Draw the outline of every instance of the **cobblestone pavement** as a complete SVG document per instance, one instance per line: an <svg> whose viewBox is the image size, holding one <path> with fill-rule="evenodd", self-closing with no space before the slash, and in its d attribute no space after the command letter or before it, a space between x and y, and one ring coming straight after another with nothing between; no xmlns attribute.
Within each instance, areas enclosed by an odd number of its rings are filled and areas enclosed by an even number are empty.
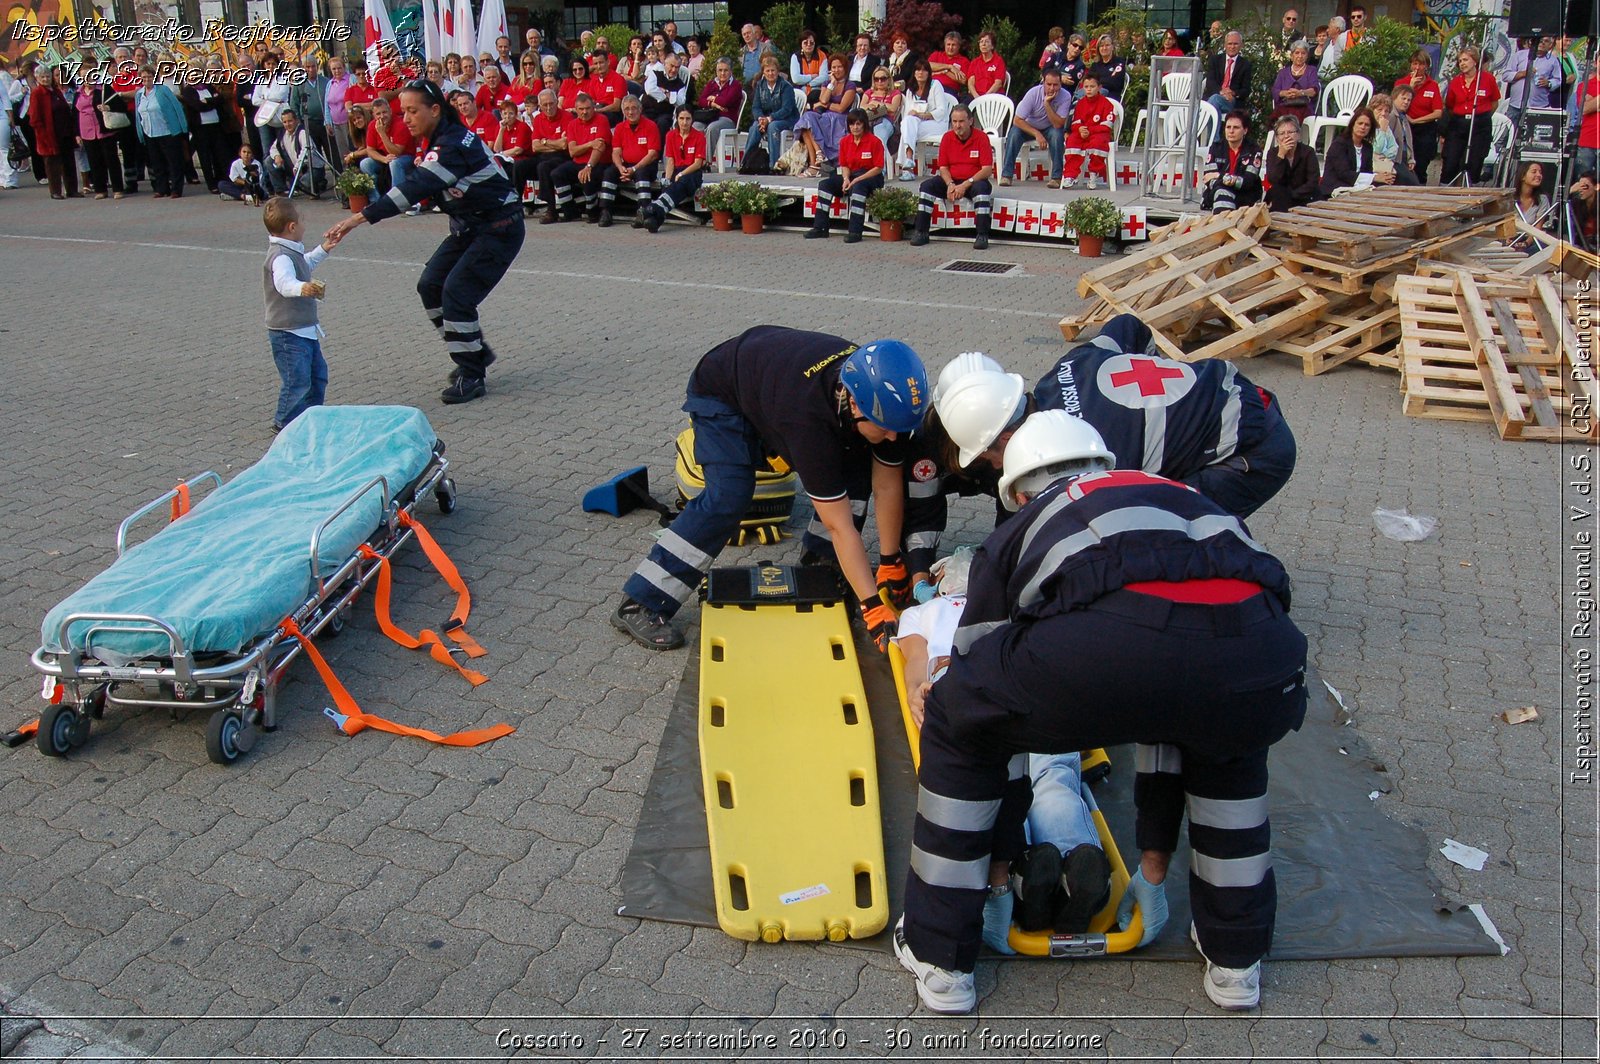
<svg viewBox="0 0 1600 1064"><path fill-rule="evenodd" d="M832 1052L841 1033L852 1055L1057 1055L1041 1036L1061 1032L1081 1056L1594 1056L1595 790L1563 784L1574 749L1562 710L1563 450L1498 442L1489 426L1402 418L1394 375L1358 368L1311 380L1289 361L1254 360L1246 372L1279 394L1302 447L1298 475L1251 526L1289 565L1317 668L1355 707L1355 726L1394 775L1382 806L1397 820L1489 851L1481 874L1430 859L1453 901L1482 903L1511 948L1506 957L1267 963L1261 1013L1224 1017L1203 1000L1197 963L980 964L981 1017L943 1021L916 1010L911 982L887 954L829 946L743 944L718 932L615 917L621 871L683 657L640 650L610 629L605 618L653 523L581 513L580 491L626 465L649 463L665 493L684 380L708 346L758 321L907 339L934 364L980 347L1035 375L1063 352L1055 319L1075 307L1076 258L1062 249L995 247L987 257L1022 263L1023 277L963 278L929 272L968 247L801 242L793 232L750 237L672 225L653 239L623 228L534 227L514 272L485 306L486 332L500 353L487 400L445 409L436 398L448 367L411 287L446 222L429 216L356 231L324 268L332 401L418 404L448 443L462 494L458 512L431 525L471 582L490 683L477 690L384 640L364 616L327 651L366 709L450 729L513 720L515 736L466 752L370 732L342 738L318 714L326 695L302 666L282 695L285 725L231 770L207 762L200 719L112 711L70 760L0 750L0 990L7 1057L298 1058L642 1056L635 1046L692 1057ZM13 459L1 522L5 726L36 711L38 682L27 665L44 611L109 562L118 519L198 469L237 473L267 447L276 380L261 324L258 212L209 200L52 203L33 187L0 195L0 239L11 280L1 324L4 451ZM408 549L397 564L402 618L424 624L448 598ZM1438 516L1439 534L1410 546L1382 538L1369 515L1378 505ZM1542 719L1511 727L1493 714L1530 703ZM960 539L981 537L980 508L962 506ZM336 220L336 205L309 206L312 233ZM983 1029L1031 1036L996 1046Z"/></svg>

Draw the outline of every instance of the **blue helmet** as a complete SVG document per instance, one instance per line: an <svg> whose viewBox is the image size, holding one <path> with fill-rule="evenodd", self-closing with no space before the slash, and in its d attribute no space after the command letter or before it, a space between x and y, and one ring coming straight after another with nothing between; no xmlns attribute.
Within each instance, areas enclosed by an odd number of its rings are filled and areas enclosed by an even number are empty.
<svg viewBox="0 0 1600 1064"><path fill-rule="evenodd" d="M868 420L886 430L898 433L908 433L920 428L927 407L929 390L925 368L920 358L910 346L898 340L886 339L862 345L847 358L840 372L840 379Z"/></svg>

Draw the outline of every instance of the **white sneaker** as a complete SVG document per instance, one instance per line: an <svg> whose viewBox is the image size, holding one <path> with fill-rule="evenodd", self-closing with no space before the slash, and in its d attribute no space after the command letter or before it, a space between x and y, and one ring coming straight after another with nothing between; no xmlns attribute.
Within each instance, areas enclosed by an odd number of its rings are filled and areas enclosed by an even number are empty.
<svg viewBox="0 0 1600 1064"><path fill-rule="evenodd" d="M1091 191L1096 190L1099 185L1098 177L1091 174L1087 179L1086 188Z"/></svg>
<svg viewBox="0 0 1600 1064"><path fill-rule="evenodd" d="M1074 189L1077 185L1077 178L1066 178L1061 181L1060 187L1064 189Z"/></svg>
<svg viewBox="0 0 1600 1064"><path fill-rule="evenodd" d="M1191 924L1191 938L1205 962L1203 988L1209 999L1220 1008L1237 1011L1256 1008L1259 1004L1260 994L1260 973L1261 965L1258 961L1243 969L1228 968L1215 964L1206 957L1200 948L1196 928Z"/></svg>
<svg viewBox="0 0 1600 1064"><path fill-rule="evenodd" d="M948 971L918 960L905 940L903 915L895 927L893 939L895 954L902 965L916 977L919 997L923 1005L932 1011L949 1014L962 1014L970 1012L976 1005L974 974Z"/></svg>

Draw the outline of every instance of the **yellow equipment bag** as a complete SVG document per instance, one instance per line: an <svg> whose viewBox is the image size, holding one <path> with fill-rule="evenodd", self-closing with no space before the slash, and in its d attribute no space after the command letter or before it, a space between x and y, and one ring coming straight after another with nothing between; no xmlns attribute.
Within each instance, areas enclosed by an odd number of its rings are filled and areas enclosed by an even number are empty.
<svg viewBox="0 0 1600 1064"><path fill-rule="evenodd" d="M730 541L731 546L742 546L751 538L762 544L777 543L786 537L783 528L792 514L799 480L780 457L774 456L768 459L768 469L757 469L754 496L736 534ZM675 469L678 491L678 506L680 510L705 488L703 472L695 458L693 426L683 430L677 438Z"/></svg>
<svg viewBox="0 0 1600 1064"><path fill-rule="evenodd" d="M1131 878L1112 834L1087 782L1090 778L1102 778L1109 773L1110 761L1104 751L1098 748L1083 753L1083 776L1086 782L1081 792L1099 833L1102 848L1112 868L1110 897L1106 905L1091 919L1089 932L1078 934L1056 934L1049 932L1025 932L1013 924L1008 937L1009 946L1022 955L1058 958L1083 958L1125 952L1136 947L1143 933L1141 913L1136 906L1128 930L1115 930L1117 908ZM891 643L889 655L914 766L920 771L920 730L911 713L905 671L905 658L898 644Z"/></svg>
<svg viewBox="0 0 1600 1064"><path fill-rule="evenodd" d="M720 927L733 938L765 941L864 938L888 925L888 904L874 737L850 625L837 575L822 569L764 565L711 570L703 607L698 729L716 908Z"/></svg>

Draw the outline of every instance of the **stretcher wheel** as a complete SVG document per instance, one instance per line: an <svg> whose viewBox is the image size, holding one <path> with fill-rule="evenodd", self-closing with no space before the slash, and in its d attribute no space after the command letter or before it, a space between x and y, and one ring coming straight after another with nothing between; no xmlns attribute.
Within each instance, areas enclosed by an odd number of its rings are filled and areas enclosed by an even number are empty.
<svg viewBox="0 0 1600 1064"><path fill-rule="evenodd" d="M89 719L80 715L74 706L62 703L49 706L41 715L36 740L37 748L46 756L63 757L72 749L80 747L86 742L89 732Z"/></svg>
<svg viewBox="0 0 1600 1064"><path fill-rule="evenodd" d="M444 477L434 491L438 507L442 514L452 514L456 508L456 499L457 495L455 482L452 478Z"/></svg>
<svg viewBox="0 0 1600 1064"><path fill-rule="evenodd" d="M233 708L216 711L209 720L206 735L206 749L210 760L221 765L232 765L244 752L240 744L240 736L246 726L241 715Z"/></svg>

